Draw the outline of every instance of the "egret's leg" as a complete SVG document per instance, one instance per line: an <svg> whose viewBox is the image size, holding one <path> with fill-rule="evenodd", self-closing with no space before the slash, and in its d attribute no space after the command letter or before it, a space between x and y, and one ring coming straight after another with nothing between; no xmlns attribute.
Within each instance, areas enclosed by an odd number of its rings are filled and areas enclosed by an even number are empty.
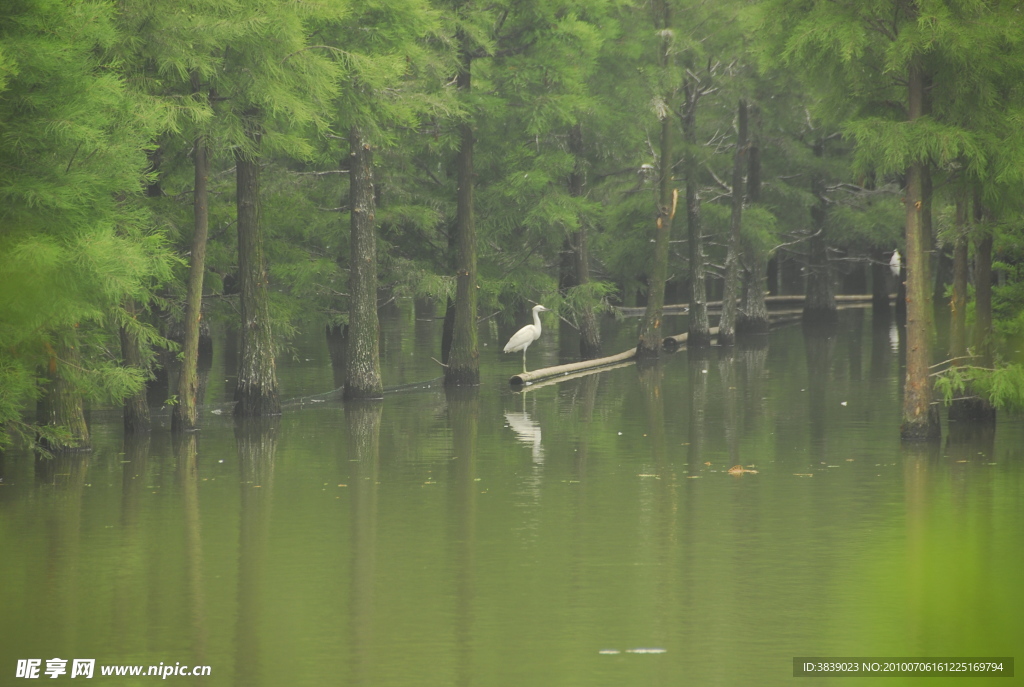
<svg viewBox="0 0 1024 687"><path fill-rule="evenodd" d="M526 364L526 353L527 347L524 347L523 352L523 371L524 375L527 371Z"/></svg>

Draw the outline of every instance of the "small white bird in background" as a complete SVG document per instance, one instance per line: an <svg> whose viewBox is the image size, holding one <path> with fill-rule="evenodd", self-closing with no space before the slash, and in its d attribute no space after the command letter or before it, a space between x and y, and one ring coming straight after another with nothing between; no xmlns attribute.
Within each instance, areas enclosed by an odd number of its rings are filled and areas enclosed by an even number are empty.
<svg viewBox="0 0 1024 687"><path fill-rule="evenodd" d="M523 373L527 373L526 364L526 353L528 346L538 339L542 332L541 322L538 314L549 310L542 305L536 305L532 309L534 323L523 327L513 335L503 349L505 353L523 351Z"/></svg>
<svg viewBox="0 0 1024 687"><path fill-rule="evenodd" d="M892 272L894 276L898 278L900 276L901 268L902 263L900 253L896 249L891 258L889 265Z"/></svg>

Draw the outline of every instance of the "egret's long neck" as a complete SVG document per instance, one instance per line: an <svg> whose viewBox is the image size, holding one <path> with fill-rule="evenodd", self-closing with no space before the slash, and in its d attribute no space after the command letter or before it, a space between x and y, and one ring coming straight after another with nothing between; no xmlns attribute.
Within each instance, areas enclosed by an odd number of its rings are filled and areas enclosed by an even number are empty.
<svg viewBox="0 0 1024 687"><path fill-rule="evenodd" d="M537 330L538 336L539 337L542 328L541 323L539 316L539 312L536 310L534 310L533 313L534 324Z"/></svg>

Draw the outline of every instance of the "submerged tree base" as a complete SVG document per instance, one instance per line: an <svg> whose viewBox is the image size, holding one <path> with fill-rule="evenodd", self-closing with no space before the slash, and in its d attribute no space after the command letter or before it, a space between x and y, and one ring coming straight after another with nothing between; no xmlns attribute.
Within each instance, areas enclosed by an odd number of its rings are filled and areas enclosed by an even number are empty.
<svg viewBox="0 0 1024 687"><path fill-rule="evenodd" d="M951 422L957 422L979 424L994 424L996 420L996 410L986 399L976 397L954 399L949 407L948 418Z"/></svg>
<svg viewBox="0 0 1024 687"><path fill-rule="evenodd" d="M444 387L474 386L478 386L480 382L478 368L455 368L449 367L444 377Z"/></svg>
<svg viewBox="0 0 1024 687"><path fill-rule="evenodd" d="M382 388L378 386L372 386L364 388L358 387L351 384L348 384L343 387L342 396L343 400L351 400L370 401L383 400L383 395Z"/></svg>
<svg viewBox="0 0 1024 687"><path fill-rule="evenodd" d="M930 406L925 416L912 421L904 421L900 429L902 441L929 441L941 438L941 426L938 407Z"/></svg>
<svg viewBox="0 0 1024 687"><path fill-rule="evenodd" d="M738 338L754 335L759 335L768 334L770 327L770 323L768 317L749 317L741 313L738 315L736 325L736 334Z"/></svg>
<svg viewBox="0 0 1024 687"><path fill-rule="evenodd" d="M242 418L251 418L281 415L281 406L279 397L276 392L262 393L254 389L252 393L246 393L242 392L236 393L236 404L234 410L234 416Z"/></svg>

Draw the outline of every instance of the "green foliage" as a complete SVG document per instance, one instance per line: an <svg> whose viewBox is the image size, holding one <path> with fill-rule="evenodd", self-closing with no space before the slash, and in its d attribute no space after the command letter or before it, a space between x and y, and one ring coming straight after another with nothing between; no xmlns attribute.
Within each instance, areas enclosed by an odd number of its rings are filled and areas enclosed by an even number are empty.
<svg viewBox="0 0 1024 687"><path fill-rule="evenodd" d="M0 15L0 70L0 160L0 225L0 368L4 389L0 399L0 426L0 446L10 442L12 431L24 437L28 430L19 417L23 408L38 396L40 380L35 373L51 363L53 336L74 327L91 332L98 348L107 351L112 339L111 326L125 320L121 306L128 298L145 304L154 289L170 276L170 258L163 235L152 230L139 200L147 166L146 151L162 120L157 107L128 88L116 65L103 58L119 39L110 2L65 3L29 0L6 3ZM113 354L85 356L80 372L83 390L95 399L119 399L141 388L141 373L119 370ZM152 339L152 332L140 326L137 331Z"/></svg>
<svg viewBox="0 0 1024 687"><path fill-rule="evenodd" d="M947 405L955 399L967 394L985 399L997 409L1018 412L1024 410L1024 365L1016 364L997 367L993 369L970 366L950 367L935 378L935 387Z"/></svg>

